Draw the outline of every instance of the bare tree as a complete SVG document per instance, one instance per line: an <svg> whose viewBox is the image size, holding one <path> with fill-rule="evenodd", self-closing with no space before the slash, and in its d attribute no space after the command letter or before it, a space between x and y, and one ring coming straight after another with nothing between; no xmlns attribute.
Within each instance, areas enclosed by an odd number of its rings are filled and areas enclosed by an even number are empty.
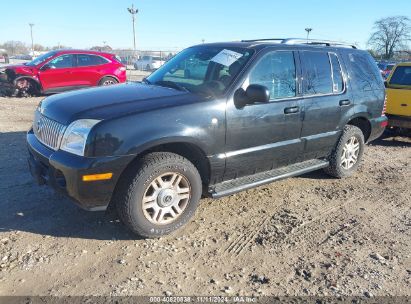
<svg viewBox="0 0 411 304"><path fill-rule="evenodd" d="M0 48L5 49L9 55L15 55L28 54L29 50L28 48L23 42L19 41L8 41L3 44L2 44Z"/></svg>
<svg viewBox="0 0 411 304"><path fill-rule="evenodd" d="M389 59L394 56L394 52L402 48L405 48L408 43L411 39L410 31L411 31L410 19L405 16L394 16L377 20L374 25L374 31L371 36L368 42L370 46L374 48L376 52L382 53L385 59Z"/></svg>

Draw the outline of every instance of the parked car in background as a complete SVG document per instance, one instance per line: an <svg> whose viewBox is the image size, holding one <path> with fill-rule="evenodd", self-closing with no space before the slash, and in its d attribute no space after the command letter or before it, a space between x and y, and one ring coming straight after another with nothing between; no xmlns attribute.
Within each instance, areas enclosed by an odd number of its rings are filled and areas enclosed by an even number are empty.
<svg viewBox="0 0 411 304"><path fill-rule="evenodd" d="M386 79L387 79L395 65L395 63L391 62L390 63L384 62L379 62L378 65L379 70L380 68L380 72L383 78Z"/></svg>
<svg viewBox="0 0 411 304"><path fill-rule="evenodd" d="M70 197L82 207L89 210L104 210L111 204L116 207L123 222L134 232L145 237L159 237L182 227L193 216L202 196L218 198L275 181L321 169L333 177L342 178L353 175L361 162L366 143L378 138L386 127L387 119L384 114L385 88L377 66L369 53L338 42L298 39L271 40L267 39L197 45L182 51L142 82L71 93L44 99L36 111L33 127L27 134L30 171L40 185L47 183ZM220 214L218 219L222 220L228 214Z"/></svg>
<svg viewBox="0 0 411 304"><path fill-rule="evenodd" d="M55 50L42 55L31 61L21 65L11 65L6 68L7 80L13 83L17 93L47 94L88 87L112 85L118 83L122 83L126 81L126 68L114 54L91 51L79 50Z"/></svg>
<svg viewBox="0 0 411 304"><path fill-rule="evenodd" d="M158 56L144 56L138 60L134 63L134 67L136 70L149 71L155 70L161 67L165 62L165 61L162 57Z"/></svg>
<svg viewBox="0 0 411 304"><path fill-rule="evenodd" d="M406 63L401 63L395 66L386 82L387 100L387 107L386 111L390 127L406 129L410 132L411 128L411 62Z"/></svg>

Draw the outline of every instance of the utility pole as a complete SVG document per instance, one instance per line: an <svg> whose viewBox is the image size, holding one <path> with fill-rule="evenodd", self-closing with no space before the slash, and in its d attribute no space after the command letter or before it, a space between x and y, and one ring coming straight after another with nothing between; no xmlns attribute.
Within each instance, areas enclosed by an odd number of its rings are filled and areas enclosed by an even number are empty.
<svg viewBox="0 0 411 304"><path fill-rule="evenodd" d="M31 41L32 49L31 47L32 51L32 55L34 58L34 47L33 32L33 28L34 24L32 23L30 23L29 26L30 26L31 34Z"/></svg>
<svg viewBox="0 0 411 304"><path fill-rule="evenodd" d="M310 32L314 29L310 28L305 28L305 30L307 33L307 43L308 43Z"/></svg>
<svg viewBox="0 0 411 304"><path fill-rule="evenodd" d="M134 49L134 54L136 51L136 43L135 26L135 19L138 12L139 12L138 9L134 9L134 4L132 4L131 8L127 8L128 12L132 15L132 19L133 33L133 39L134 45L133 43Z"/></svg>

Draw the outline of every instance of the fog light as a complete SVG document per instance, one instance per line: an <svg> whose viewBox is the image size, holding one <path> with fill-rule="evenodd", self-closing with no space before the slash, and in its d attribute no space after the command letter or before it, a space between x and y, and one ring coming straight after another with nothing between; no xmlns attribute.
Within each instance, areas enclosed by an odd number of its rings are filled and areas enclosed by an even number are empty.
<svg viewBox="0 0 411 304"><path fill-rule="evenodd" d="M102 174L84 175L82 178L83 181L86 182L97 181L104 180L108 180L112 178L113 174L111 173L104 173Z"/></svg>

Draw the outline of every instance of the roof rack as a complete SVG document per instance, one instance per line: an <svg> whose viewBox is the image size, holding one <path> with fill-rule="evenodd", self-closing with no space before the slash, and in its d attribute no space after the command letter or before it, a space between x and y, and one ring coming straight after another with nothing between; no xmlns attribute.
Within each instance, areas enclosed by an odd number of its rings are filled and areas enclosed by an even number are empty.
<svg viewBox="0 0 411 304"><path fill-rule="evenodd" d="M355 49L357 49L357 47L353 44L342 42L326 40L311 39L297 38L263 38L265 39L246 40L242 40L242 42L259 42L270 41L279 43L284 44L304 44L317 45L334 46L347 47Z"/></svg>

